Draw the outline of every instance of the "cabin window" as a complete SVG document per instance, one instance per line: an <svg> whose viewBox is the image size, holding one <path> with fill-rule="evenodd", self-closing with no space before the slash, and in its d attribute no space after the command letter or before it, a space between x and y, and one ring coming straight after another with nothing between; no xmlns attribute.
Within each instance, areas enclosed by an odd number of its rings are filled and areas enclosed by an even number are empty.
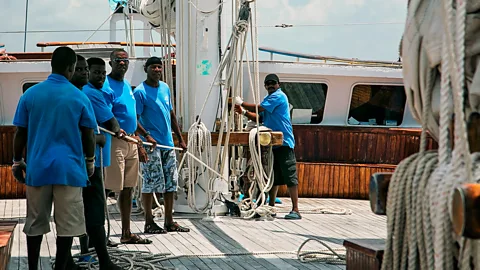
<svg viewBox="0 0 480 270"><path fill-rule="evenodd" d="M37 84L39 82L26 82L28 83L24 83L22 87L23 93L31 87Z"/></svg>
<svg viewBox="0 0 480 270"><path fill-rule="evenodd" d="M290 105L290 111L292 122L292 124L317 124L322 122L328 86L323 83L311 83L289 82L281 82L281 90L287 95Z"/></svg>
<svg viewBox="0 0 480 270"><path fill-rule="evenodd" d="M367 125L390 126L398 126L402 124L406 100L405 90L403 86L382 85L364 85L360 84L354 86L351 99L348 120L348 124L353 125Z"/></svg>

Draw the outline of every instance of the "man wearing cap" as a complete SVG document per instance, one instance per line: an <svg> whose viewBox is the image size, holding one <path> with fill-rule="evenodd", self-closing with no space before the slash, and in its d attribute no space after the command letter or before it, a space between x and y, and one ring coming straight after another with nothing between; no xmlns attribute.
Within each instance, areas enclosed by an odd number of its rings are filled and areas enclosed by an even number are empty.
<svg viewBox="0 0 480 270"><path fill-rule="evenodd" d="M302 219L298 207L298 178L296 168L296 160L294 150L295 143L292 125L290 119L288 99L286 95L281 89L279 83L279 77L275 74L270 74L265 77L264 85L268 93L260 105L244 102L238 95L235 99L235 111L244 115L252 121L256 121L256 115L255 111L258 110L260 119L263 124L274 131L281 131L283 134L283 146L278 146L273 148L274 162L273 168L274 172L274 182L273 186L269 192L269 205L274 207L279 185L287 185L293 206L291 212L284 219Z"/></svg>
<svg viewBox="0 0 480 270"><path fill-rule="evenodd" d="M143 147L139 147L139 157L142 164L143 177L142 190L142 201L144 205L145 217L144 233L160 234L174 231L181 232L189 232L190 230L173 221L173 208L174 194L177 190L178 178L175 150L168 148L153 148L148 153ZM138 135L145 137L151 135L157 143L162 146L173 147L172 128L179 140L179 146L185 150L187 147L182 137L171 102L171 93L168 85L160 80L162 76L162 60L157 57L150 57L146 63L144 69L147 74L147 79L135 88L134 96L136 101L136 111L140 124L137 130ZM152 193L163 193L165 202L165 215L164 228L159 227L154 221L151 208L153 197Z"/></svg>

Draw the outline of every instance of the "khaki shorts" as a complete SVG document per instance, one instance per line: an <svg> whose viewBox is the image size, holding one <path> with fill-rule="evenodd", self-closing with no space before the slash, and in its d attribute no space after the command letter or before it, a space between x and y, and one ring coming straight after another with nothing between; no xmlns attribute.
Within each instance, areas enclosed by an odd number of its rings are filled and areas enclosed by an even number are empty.
<svg viewBox="0 0 480 270"><path fill-rule="evenodd" d="M129 143L123 140L112 137L111 148L111 162L110 166L105 168L105 188L113 191L118 192L126 188L132 188L137 186L139 175L139 162L137 145Z"/></svg>
<svg viewBox="0 0 480 270"><path fill-rule="evenodd" d="M27 215L25 225L23 231L27 236L36 236L45 234L50 232L50 220L52 209L52 201L54 205L54 219L56 226L57 236L66 237L80 236L86 233L84 214L84 210L82 194L82 188L69 186L57 185L48 185L38 187L26 186L27 208Z"/></svg>

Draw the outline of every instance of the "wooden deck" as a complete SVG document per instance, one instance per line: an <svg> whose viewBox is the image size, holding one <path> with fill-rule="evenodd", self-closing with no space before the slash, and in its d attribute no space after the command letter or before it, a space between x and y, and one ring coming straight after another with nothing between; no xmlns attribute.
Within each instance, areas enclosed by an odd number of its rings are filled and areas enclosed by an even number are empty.
<svg viewBox="0 0 480 270"><path fill-rule="evenodd" d="M307 238L317 238L334 248L343 248L343 239L384 239L386 235L386 217L374 215L370 210L369 202L364 200L328 199L300 199L301 210L309 210L327 207L346 208L352 211L352 215L311 214L303 213L303 219L298 221L289 221L282 218L286 211L290 209L290 201L286 198L281 198L283 204L278 205L280 212L278 218L272 221L262 220L247 220L229 217L218 217L211 221L204 220L198 216L175 215L176 220L191 229L191 233L170 233L166 235L145 235L154 241L149 245L137 245L119 246L123 249L149 251L155 253L171 253L171 255L282 251L296 251ZM330 265L318 262L302 263L292 254L275 255L204 257L193 257L177 259L163 262L164 266L180 269L346 269L346 265ZM27 262L26 239L22 231L24 226L26 209L25 200L0 200L0 216L4 219L17 219L19 223L16 228L11 260L8 270L27 269ZM51 226L52 231L43 238L41 253L41 269L51 269L50 259L55 256L55 227L52 221ZM110 200L112 235L112 239L118 242L120 231L120 217L114 204ZM132 229L133 233L142 233L144 224L142 215L133 216ZM309 244L303 249L308 250L317 250L326 248L316 243ZM79 252L78 238L75 238L72 253ZM159 220L158 224L163 224L163 220Z"/></svg>

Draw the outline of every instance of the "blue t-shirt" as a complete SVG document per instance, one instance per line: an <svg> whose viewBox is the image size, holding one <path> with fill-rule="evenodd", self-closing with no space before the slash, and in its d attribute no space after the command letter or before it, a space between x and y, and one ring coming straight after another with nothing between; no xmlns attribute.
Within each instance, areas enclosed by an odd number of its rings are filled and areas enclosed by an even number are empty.
<svg viewBox="0 0 480 270"><path fill-rule="evenodd" d="M62 185L85 187L87 183L88 177L86 170L80 127L96 129L97 126L92 106L86 95L75 87L63 75L51 74L46 80L31 87L21 97L13 121L14 126L28 128L27 149L27 159L26 184L29 186Z"/></svg>
<svg viewBox="0 0 480 270"><path fill-rule="evenodd" d="M168 146L174 146L171 127L171 116L172 106L169 86L166 83L159 81L159 87L153 87L148 85L144 82L135 88L134 95L135 96L137 113L140 117L139 121L144 128L151 133L152 136L158 144Z"/></svg>
<svg viewBox="0 0 480 270"><path fill-rule="evenodd" d="M137 115L135 105L135 101L132 89L130 85L127 80L118 81L108 76L104 84L104 88L111 88L114 94L114 98L112 102L112 111L114 115L119 123L120 127L128 134L132 134L136 131L137 127Z"/></svg>
<svg viewBox="0 0 480 270"><path fill-rule="evenodd" d="M289 105L288 98L280 88L278 90L266 96L260 105L262 107L265 109L262 113L264 125L274 131L281 131L283 134L283 145L288 146L293 149L295 145L293 130L290 118L289 109Z"/></svg>
<svg viewBox="0 0 480 270"><path fill-rule="evenodd" d="M102 87L102 89L98 89L90 83L84 86L82 90L87 96L91 102L95 115L98 126L106 127L101 124L107 121L114 117L112 111L112 104L107 104L105 97L112 97L113 93L110 88ZM106 142L102 152L103 156L103 167L107 167L110 166L111 154L110 155L111 141L111 135L102 131L100 133L104 135L106 139ZM100 167L100 148L97 144L95 154L96 157L95 164L96 167Z"/></svg>

